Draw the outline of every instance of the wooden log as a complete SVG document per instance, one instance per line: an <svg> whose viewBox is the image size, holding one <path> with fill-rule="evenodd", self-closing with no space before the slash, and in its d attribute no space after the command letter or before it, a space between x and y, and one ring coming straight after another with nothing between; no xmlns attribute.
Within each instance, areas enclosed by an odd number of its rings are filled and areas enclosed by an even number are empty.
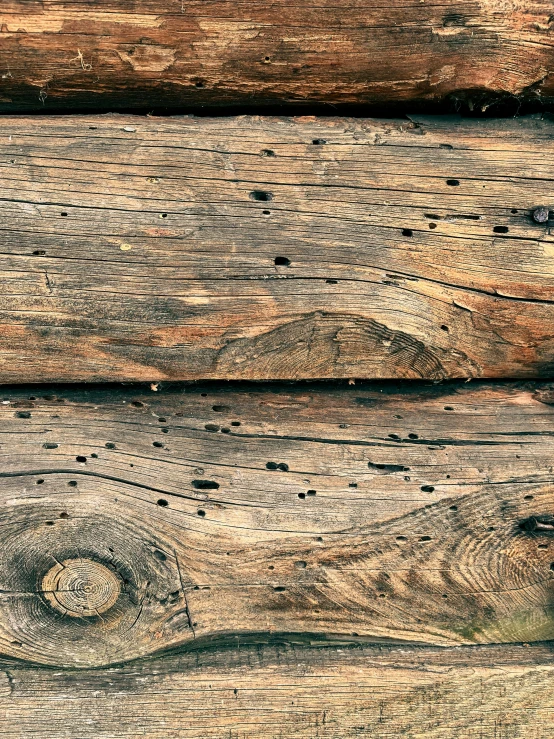
<svg viewBox="0 0 554 739"><path fill-rule="evenodd" d="M554 98L552 7L550 0L530 0L523 5L508 6L501 0L478 3L468 0L448 0L440 4L397 1L393 3L305 2L294 4L281 0L269 4L256 0L247 3L155 0L109 0L81 2L42 0L3 0L0 18L1 112L57 110L150 110L157 107L256 105L311 102L380 104L443 100L448 97L473 101L484 108L500 96L536 100Z"/></svg>
<svg viewBox="0 0 554 739"><path fill-rule="evenodd" d="M531 642L554 638L552 610L554 393L549 386L462 384L444 386L257 387L248 390L210 385L139 391L136 387L44 390L6 389L0 410L0 476L2 551L0 559L0 649L4 655L53 666L86 667L113 664L188 644L200 648L213 641L285 635L304 642L322 638L450 645Z"/></svg>
<svg viewBox="0 0 554 739"><path fill-rule="evenodd" d="M551 119L535 117L505 121L419 119L415 122L338 119L158 119L112 116L40 118L2 118L0 124L2 254L0 258L0 382L223 378L227 379L519 377L551 376L553 363L554 281L553 240L548 222L554 166L554 127Z"/></svg>
<svg viewBox="0 0 554 739"><path fill-rule="evenodd" d="M232 649L199 650L104 669L60 671L0 662L0 732L5 739L66 739L72 735L84 739L140 738L149 739L347 739L363 737L389 739L400 736L409 739L550 739L553 729L554 669L551 644L537 645L444 649L349 645L311 649L301 645L251 645L242 641Z"/></svg>

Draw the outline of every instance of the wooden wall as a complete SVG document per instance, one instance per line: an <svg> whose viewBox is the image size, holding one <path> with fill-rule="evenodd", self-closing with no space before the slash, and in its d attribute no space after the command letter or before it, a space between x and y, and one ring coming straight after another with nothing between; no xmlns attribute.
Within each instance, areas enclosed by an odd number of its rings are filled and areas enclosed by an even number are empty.
<svg viewBox="0 0 554 739"><path fill-rule="evenodd" d="M554 732L552 675L554 551L554 241L552 232L554 164L552 6L547 2L397 0L393 3L190 0L4 0L0 13L0 739L550 739ZM517 117L491 118L511 108Z"/></svg>

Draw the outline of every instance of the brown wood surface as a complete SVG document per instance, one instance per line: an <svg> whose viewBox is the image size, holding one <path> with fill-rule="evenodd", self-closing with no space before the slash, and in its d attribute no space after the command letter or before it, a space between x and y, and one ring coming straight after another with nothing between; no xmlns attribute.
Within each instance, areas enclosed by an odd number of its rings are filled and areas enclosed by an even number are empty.
<svg viewBox="0 0 554 739"><path fill-rule="evenodd" d="M245 2L188 0L3 0L0 11L0 111L149 109L158 106L209 106L315 102L332 103L375 103L468 98L481 106L499 96L534 100L554 97L552 3L548 0L531 0L521 3L498 0L449 0L439 3L428 0L397 0L389 3L336 1L291 3L287 0Z"/></svg>
<svg viewBox="0 0 554 739"><path fill-rule="evenodd" d="M283 635L303 643L321 639L450 645L532 642L554 638L552 613L554 393L549 386L463 383L424 387L420 385L247 387L91 388L49 390L5 389L0 409L0 473L2 546L0 560L0 651L11 658L63 667L87 667L113 664L191 644L200 650L215 639L235 643Z"/></svg>
<svg viewBox="0 0 554 739"><path fill-rule="evenodd" d="M537 222L533 215L553 208L554 124L548 117L485 121L442 118L409 120L240 118L218 119L108 116L89 117L5 118L0 119L0 281L0 381L216 379L527 377L552 375L554 348L554 242L548 222Z"/></svg>
<svg viewBox="0 0 554 739"><path fill-rule="evenodd" d="M0 662L0 733L6 739L137 739L398 739L551 739L554 728L554 670L552 645L535 645L444 649L348 645L307 648L301 645L252 645L242 642L230 648L201 650L102 669L61 671Z"/></svg>

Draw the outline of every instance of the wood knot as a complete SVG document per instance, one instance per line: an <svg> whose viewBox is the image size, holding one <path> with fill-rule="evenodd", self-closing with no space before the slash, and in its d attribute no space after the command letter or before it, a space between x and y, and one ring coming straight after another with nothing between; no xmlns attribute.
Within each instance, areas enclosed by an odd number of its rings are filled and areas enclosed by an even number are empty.
<svg viewBox="0 0 554 739"><path fill-rule="evenodd" d="M117 601L121 592L121 580L117 574L104 565L89 559L70 559L57 564L48 571L42 582L42 592L52 607L65 615L77 617L97 616L109 610Z"/></svg>

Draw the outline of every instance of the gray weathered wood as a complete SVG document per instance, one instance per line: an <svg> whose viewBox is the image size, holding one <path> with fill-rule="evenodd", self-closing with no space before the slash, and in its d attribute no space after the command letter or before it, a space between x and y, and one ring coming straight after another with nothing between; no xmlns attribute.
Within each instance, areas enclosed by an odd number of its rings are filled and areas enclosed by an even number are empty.
<svg viewBox="0 0 554 739"><path fill-rule="evenodd" d="M554 129L551 119L378 121L345 119L158 119L110 116L98 117L0 119L0 214L1 218L0 381L148 380L209 378L276 379L343 377L550 377L553 364L554 279L553 240L548 222L536 222L553 207Z"/></svg>
<svg viewBox="0 0 554 739"><path fill-rule="evenodd" d="M308 649L300 645L288 646L250 645L242 641L231 648L203 650L133 663L119 667L65 672L8 663L0 664L0 733L4 739L137 739L381 739L551 739L553 731L554 670L551 645L476 647L450 649L373 647L357 645Z"/></svg>
<svg viewBox="0 0 554 739"><path fill-rule="evenodd" d="M263 639L280 633L299 641L326 638L449 645L528 642L554 638L552 614L554 395L549 386L459 384L443 386L326 386L234 388L211 385L139 390L135 387L53 390L7 388L0 409L0 484L2 547L0 559L0 649L4 654L27 661L71 667L113 664L191 643L200 648L210 640Z"/></svg>

